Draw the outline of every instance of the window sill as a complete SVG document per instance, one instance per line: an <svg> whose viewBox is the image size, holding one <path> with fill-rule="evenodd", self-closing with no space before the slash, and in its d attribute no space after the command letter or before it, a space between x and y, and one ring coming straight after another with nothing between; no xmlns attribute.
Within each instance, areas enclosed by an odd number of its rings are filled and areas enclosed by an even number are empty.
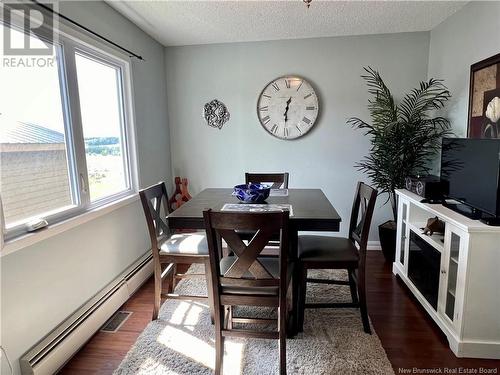
<svg viewBox="0 0 500 375"><path fill-rule="evenodd" d="M93 209L71 218L49 226L36 232L29 233L12 239L5 242L3 248L0 253L1 258L14 252L44 240L59 234L97 218L139 200L138 193L133 194L110 203Z"/></svg>

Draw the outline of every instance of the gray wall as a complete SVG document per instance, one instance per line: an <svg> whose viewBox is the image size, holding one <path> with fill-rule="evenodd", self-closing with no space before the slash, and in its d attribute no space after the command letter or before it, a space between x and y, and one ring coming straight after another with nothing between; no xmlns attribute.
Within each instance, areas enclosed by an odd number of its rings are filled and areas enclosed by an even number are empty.
<svg viewBox="0 0 500 375"><path fill-rule="evenodd" d="M243 182L245 171L290 171L290 187L318 187L322 189L344 219L342 234L346 232L356 181L367 178L352 167L369 150L369 138L346 125L347 118L354 115L368 120L367 104L368 96L364 81L360 77L364 65L378 69L396 96L416 86L427 74L429 32L264 42L178 47L166 48L167 89L173 170L174 174L189 177L191 194L208 187L227 187ZM259 124L256 113L256 104L259 93L269 81L284 74L298 74L309 80L315 87L320 99L320 117L314 129L304 137L293 141L279 140L269 135ZM230 121L220 130L208 127L202 119L203 104L215 97L227 105L231 115ZM380 197L370 240L378 240L378 234L374 227L390 217L389 205L381 207L384 200Z"/></svg>
<svg viewBox="0 0 500 375"><path fill-rule="evenodd" d="M466 137L467 133L469 82L470 66L474 63L482 60L500 52L500 2L471 2L431 31L428 77L443 78L451 91L453 97L446 109L445 113L450 119L456 136Z"/></svg>
<svg viewBox="0 0 500 375"><path fill-rule="evenodd" d="M18 371L17 359L28 349L150 248L140 201L127 206L59 235L1 258L1 296L2 300L1 323L2 343ZM133 59L133 73L139 166L141 187L164 179L171 181L169 139L166 109L166 85L164 64L164 48L103 2L62 2L59 11L145 57L144 63Z"/></svg>

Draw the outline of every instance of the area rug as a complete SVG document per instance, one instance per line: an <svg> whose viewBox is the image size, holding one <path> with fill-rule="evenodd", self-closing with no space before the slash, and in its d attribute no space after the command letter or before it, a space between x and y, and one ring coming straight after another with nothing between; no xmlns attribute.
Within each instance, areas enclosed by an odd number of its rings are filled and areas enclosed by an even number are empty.
<svg viewBox="0 0 500 375"><path fill-rule="evenodd" d="M287 339L287 374L362 374L395 374L378 337L372 327L372 336L364 333L358 309L306 309L304 332L292 339ZM210 322L209 308L205 303L168 300L161 307L159 320L150 322L114 373L116 375L139 374L143 375L156 374L200 375L213 373L215 361L214 336L214 327ZM248 339L225 338L224 375L241 374L278 374L278 349L277 340ZM308 301L350 301L349 286L318 284L308 284ZM193 295L207 293L203 279L184 279L177 285L176 292ZM347 274L342 271L316 271L315 276L347 279ZM266 310L265 314L274 315L275 311ZM197 266L193 266L191 271L196 271Z"/></svg>

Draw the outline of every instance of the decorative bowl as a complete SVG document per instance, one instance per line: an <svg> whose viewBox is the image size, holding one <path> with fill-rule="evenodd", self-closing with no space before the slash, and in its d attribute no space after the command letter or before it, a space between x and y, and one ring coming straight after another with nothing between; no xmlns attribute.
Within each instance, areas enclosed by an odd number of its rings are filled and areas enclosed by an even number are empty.
<svg viewBox="0 0 500 375"><path fill-rule="evenodd" d="M240 185L235 185L232 195L237 197L237 199L245 203L261 203L265 201L269 197L270 191L270 186L263 184L244 184Z"/></svg>

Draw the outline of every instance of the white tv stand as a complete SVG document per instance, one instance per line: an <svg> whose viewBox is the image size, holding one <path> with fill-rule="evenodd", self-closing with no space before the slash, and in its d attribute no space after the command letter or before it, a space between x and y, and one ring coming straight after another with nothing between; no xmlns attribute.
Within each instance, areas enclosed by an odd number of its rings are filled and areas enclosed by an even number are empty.
<svg viewBox="0 0 500 375"><path fill-rule="evenodd" d="M446 335L451 349L457 357L487 358L500 359L500 227L489 226L478 221L470 219L439 204L421 204L422 197L405 190L397 190L398 208L396 258L393 264L393 273L399 276L437 324ZM445 223L445 234L424 235L422 230L428 219L436 216Z"/></svg>

